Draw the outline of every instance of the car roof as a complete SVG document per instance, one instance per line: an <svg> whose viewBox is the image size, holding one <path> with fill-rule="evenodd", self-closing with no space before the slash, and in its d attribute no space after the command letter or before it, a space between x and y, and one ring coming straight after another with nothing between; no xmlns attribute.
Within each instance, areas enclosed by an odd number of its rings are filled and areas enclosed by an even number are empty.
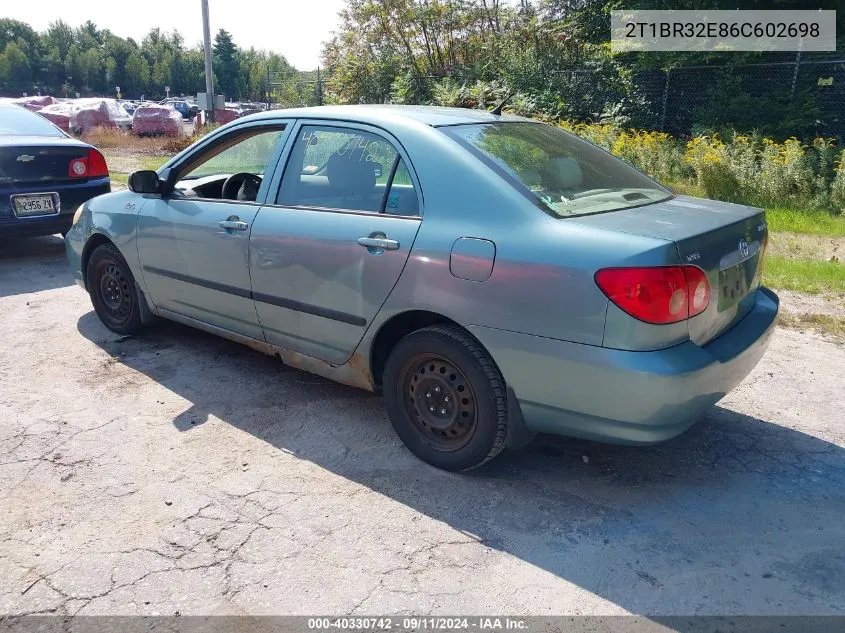
<svg viewBox="0 0 845 633"><path fill-rule="evenodd" d="M496 115L486 110L431 106L375 104L377 105L354 105L324 106L275 110L253 114L243 119L257 120L284 117L301 118L334 119L365 123L382 124L391 122L412 121L436 127L472 123L485 123L505 121L529 121L529 119L512 115Z"/></svg>

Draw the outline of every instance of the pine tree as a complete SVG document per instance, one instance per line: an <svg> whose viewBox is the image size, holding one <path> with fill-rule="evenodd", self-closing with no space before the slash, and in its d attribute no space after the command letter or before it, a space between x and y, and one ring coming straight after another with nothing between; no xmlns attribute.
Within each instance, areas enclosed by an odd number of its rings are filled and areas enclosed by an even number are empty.
<svg viewBox="0 0 845 633"><path fill-rule="evenodd" d="M239 69L238 51L233 41L231 34L221 28L216 35L213 47L214 53L214 75L220 84L216 84L215 92L224 94L228 100L238 97L238 79Z"/></svg>

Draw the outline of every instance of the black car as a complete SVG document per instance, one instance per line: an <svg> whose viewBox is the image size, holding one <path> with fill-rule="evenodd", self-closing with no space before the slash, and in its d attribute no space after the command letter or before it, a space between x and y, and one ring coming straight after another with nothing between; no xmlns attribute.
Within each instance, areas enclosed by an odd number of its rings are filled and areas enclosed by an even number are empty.
<svg viewBox="0 0 845 633"><path fill-rule="evenodd" d="M15 105L0 103L0 237L11 235L35 236L59 233L63 235L70 229L75 211L83 202L112 190L106 160L97 149L68 135L39 115Z"/></svg>

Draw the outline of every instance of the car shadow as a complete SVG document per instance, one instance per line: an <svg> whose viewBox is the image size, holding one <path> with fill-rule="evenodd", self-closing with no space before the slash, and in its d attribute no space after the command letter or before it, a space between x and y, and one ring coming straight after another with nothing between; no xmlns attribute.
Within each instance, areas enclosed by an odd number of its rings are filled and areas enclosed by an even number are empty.
<svg viewBox="0 0 845 633"><path fill-rule="evenodd" d="M107 331L91 312L78 320L78 332L124 363L192 403L172 423L187 434L212 415L284 451L290 452L450 526L491 548L511 555L635 613L661 615L716 614L841 614L845 603L845 526L845 452L840 446L787 427L716 406L698 424L678 438L653 447L623 447L542 435L522 451L508 452L478 470L462 474L444 473L417 460L401 445L383 411L380 397L322 380L236 344L175 324L163 322L139 337L119 337ZM574 610L578 604L549 605L551 613ZM268 409L278 413L271 422Z"/></svg>
<svg viewBox="0 0 845 633"><path fill-rule="evenodd" d="M0 297L29 293L74 285L73 277L69 269L65 255L64 239L57 235L28 238L18 238L0 237Z"/></svg>

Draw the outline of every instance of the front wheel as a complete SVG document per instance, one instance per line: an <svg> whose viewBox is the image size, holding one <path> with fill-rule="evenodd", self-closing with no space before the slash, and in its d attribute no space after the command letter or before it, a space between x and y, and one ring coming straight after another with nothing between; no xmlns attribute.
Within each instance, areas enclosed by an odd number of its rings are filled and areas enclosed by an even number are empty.
<svg viewBox="0 0 845 633"><path fill-rule="evenodd" d="M463 330L450 326L433 326L413 332L400 341L392 351L385 366L383 381L387 412L395 431L410 450L422 460L443 470L458 471L474 468L493 458L504 448L507 431L507 399L504 380L490 357L480 344Z"/></svg>
<svg viewBox="0 0 845 633"><path fill-rule="evenodd" d="M141 316L141 308L134 278L128 265L118 249L113 244L102 244L94 249L89 260L86 273L87 285L93 306L99 318L109 329L119 334L133 334L143 327Z"/></svg>

